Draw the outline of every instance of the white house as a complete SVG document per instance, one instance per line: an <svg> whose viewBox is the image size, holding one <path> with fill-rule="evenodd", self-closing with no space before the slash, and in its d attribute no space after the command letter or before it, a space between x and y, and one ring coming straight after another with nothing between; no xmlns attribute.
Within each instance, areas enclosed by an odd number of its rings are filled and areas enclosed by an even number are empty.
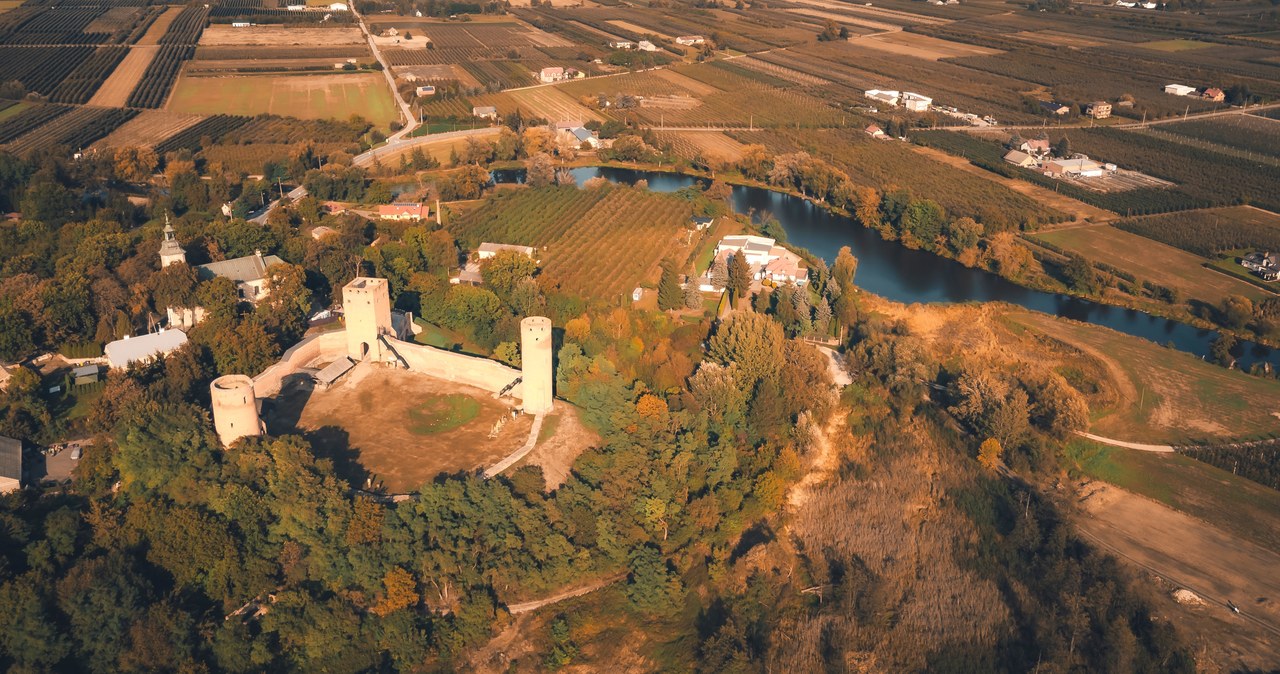
<svg viewBox="0 0 1280 674"><path fill-rule="evenodd" d="M658 52L658 47L650 41L646 40L640 40L637 44L637 49L648 52Z"/></svg>
<svg viewBox="0 0 1280 674"><path fill-rule="evenodd" d="M253 24L249 22L232 22L231 25L234 28L244 28L252 26Z"/></svg>
<svg viewBox="0 0 1280 674"><path fill-rule="evenodd" d="M1164 93L1180 96L1185 96L1190 95L1196 92L1197 88L1179 84L1169 84L1164 87Z"/></svg>
<svg viewBox="0 0 1280 674"><path fill-rule="evenodd" d="M287 11L303 11L307 8L305 4L301 5L293 4L286 7Z"/></svg>
<svg viewBox="0 0 1280 674"><path fill-rule="evenodd" d="M1241 265L1248 269L1267 281L1275 281L1280 279L1280 254L1268 252L1259 252L1255 251L1244 256L1241 261Z"/></svg>
<svg viewBox="0 0 1280 674"><path fill-rule="evenodd" d="M346 3L342 3L332 3L328 6L330 11L337 11L341 12L345 11L349 11L349 7Z"/></svg>
<svg viewBox="0 0 1280 674"><path fill-rule="evenodd" d="M732 255L741 255L751 270L753 278L762 280L766 279L778 284L790 282L802 286L808 282L806 269L798 255L776 244L775 239L753 235L731 235L723 238L716 246L715 256L727 262ZM709 267L708 274L712 273Z"/></svg>
<svg viewBox="0 0 1280 674"><path fill-rule="evenodd" d="M433 85L424 85L416 87L415 92L416 96L421 97L436 95L436 87Z"/></svg>
<svg viewBox="0 0 1280 674"><path fill-rule="evenodd" d="M703 36L699 35L678 36L675 40L677 44L688 46L699 45L704 44L706 40Z"/></svg>
<svg viewBox="0 0 1280 674"><path fill-rule="evenodd" d="M1025 140L1017 149L1022 151L1035 157L1041 157L1048 154L1051 148L1049 140L1046 138Z"/></svg>
<svg viewBox="0 0 1280 674"><path fill-rule="evenodd" d="M498 114L495 106L477 106L473 108L472 116L479 118L484 118L494 120L498 120Z"/></svg>
<svg viewBox="0 0 1280 674"><path fill-rule="evenodd" d="M546 67L541 70L539 74L540 81L544 83L550 83L559 81L565 78L565 69L562 67Z"/></svg>
<svg viewBox="0 0 1280 674"><path fill-rule="evenodd" d="M917 112L927 112L932 103L932 98L911 92L903 92L901 98L901 103L906 109Z"/></svg>
<svg viewBox="0 0 1280 674"><path fill-rule="evenodd" d="M874 138L885 138L887 137L885 133L878 125L872 124L865 128L865 133Z"/></svg>
<svg viewBox="0 0 1280 674"><path fill-rule="evenodd" d="M627 40L617 40L613 41L608 41L608 47L615 49L629 50L635 48L635 43Z"/></svg>
<svg viewBox="0 0 1280 674"><path fill-rule="evenodd" d="M187 343L186 334L180 330L172 329L131 337L127 337L108 343L104 350L108 363L110 367L123 369L134 363L145 363L173 352Z"/></svg>

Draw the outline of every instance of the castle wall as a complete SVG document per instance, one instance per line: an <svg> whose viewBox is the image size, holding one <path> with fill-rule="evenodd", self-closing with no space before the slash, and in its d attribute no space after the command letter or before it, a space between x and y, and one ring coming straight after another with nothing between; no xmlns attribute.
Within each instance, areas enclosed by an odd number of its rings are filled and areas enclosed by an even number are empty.
<svg viewBox="0 0 1280 674"><path fill-rule="evenodd" d="M461 383L497 393L522 375L520 371L489 359L461 354L420 344L406 342L388 337L387 341L406 363L411 371L422 373L439 379ZM520 398L521 387L517 386L508 394Z"/></svg>
<svg viewBox="0 0 1280 674"><path fill-rule="evenodd" d="M280 392L284 378L317 361L332 361L347 354L348 345L345 330L336 330L315 335L304 339L286 351L280 360L265 370L252 380L257 398L271 397Z"/></svg>

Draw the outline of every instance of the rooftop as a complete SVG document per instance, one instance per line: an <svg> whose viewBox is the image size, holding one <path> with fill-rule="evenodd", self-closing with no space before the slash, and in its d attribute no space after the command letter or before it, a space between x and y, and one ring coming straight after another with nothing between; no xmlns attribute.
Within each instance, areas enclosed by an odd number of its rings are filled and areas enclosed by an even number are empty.
<svg viewBox="0 0 1280 674"><path fill-rule="evenodd" d="M22 478L22 441L5 436L0 436L0 476L17 480Z"/></svg>
<svg viewBox="0 0 1280 674"><path fill-rule="evenodd" d="M113 367L126 367L133 363L147 360L156 356L169 353L183 346L187 341L187 335L180 330L163 330L159 332L124 338L108 343L104 350L107 359Z"/></svg>
<svg viewBox="0 0 1280 674"><path fill-rule="evenodd" d="M265 278L270 267L283 263L282 259L274 255L263 256L256 253L252 255L197 266L196 270L200 280L207 280L217 277L227 278L238 283L253 282L259 281Z"/></svg>

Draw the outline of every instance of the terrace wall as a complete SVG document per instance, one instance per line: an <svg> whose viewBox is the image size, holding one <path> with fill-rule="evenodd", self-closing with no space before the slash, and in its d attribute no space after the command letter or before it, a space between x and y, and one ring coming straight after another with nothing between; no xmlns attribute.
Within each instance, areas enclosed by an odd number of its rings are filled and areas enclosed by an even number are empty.
<svg viewBox="0 0 1280 674"><path fill-rule="evenodd" d="M498 392L521 376L521 372L493 360L461 354L429 346L397 340L389 337L384 337L412 371L445 380L464 384L492 392ZM509 394L522 399L521 386L517 385Z"/></svg>

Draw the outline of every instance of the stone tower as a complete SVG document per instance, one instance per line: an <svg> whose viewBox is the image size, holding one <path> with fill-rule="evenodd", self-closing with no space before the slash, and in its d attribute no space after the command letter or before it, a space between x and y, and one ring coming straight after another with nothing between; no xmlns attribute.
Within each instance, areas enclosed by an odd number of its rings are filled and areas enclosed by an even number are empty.
<svg viewBox="0 0 1280 674"><path fill-rule="evenodd" d="M375 361L384 360L379 337L386 335L394 336L394 330L392 325L388 283L386 279L365 277L358 277L343 287L343 305L349 356L357 361L369 358Z"/></svg>
<svg viewBox="0 0 1280 674"><path fill-rule="evenodd" d="M532 316L521 320L521 333L522 339L521 350L523 405L525 411L532 414L543 414L551 411L553 403L554 376L553 371L553 349L552 326L549 318Z"/></svg>
<svg viewBox="0 0 1280 674"><path fill-rule="evenodd" d="M214 380L210 385L213 416L215 429L224 447L229 447L240 438L263 435L265 429L259 417L256 398L252 379L245 375L225 375Z"/></svg>
<svg viewBox="0 0 1280 674"><path fill-rule="evenodd" d="M166 267L177 262L186 263L185 251L176 239L175 232L168 220L168 216L166 214L166 225L163 231L164 237L159 250L162 268Z"/></svg>

